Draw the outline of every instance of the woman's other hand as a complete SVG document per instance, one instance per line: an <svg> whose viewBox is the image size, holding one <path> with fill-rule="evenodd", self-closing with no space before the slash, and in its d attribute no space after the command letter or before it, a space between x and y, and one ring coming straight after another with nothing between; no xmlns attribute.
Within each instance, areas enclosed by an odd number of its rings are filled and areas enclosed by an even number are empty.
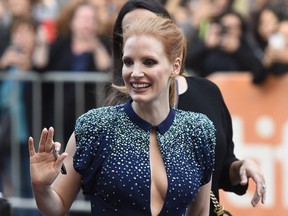
<svg viewBox="0 0 288 216"><path fill-rule="evenodd" d="M265 203L266 195L266 188L265 179L263 174L258 164L252 160L248 159L244 159L246 160L242 160L233 162L230 168L230 177L231 181L234 185L239 184L244 185L248 184L249 178L252 178L256 185L256 187L254 195L251 201L251 203L254 207L258 204L260 200L263 204Z"/></svg>

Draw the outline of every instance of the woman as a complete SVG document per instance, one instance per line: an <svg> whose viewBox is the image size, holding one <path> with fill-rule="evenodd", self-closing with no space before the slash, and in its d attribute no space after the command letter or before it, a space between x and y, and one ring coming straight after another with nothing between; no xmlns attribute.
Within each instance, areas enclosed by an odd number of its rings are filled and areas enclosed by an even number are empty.
<svg viewBox="0 0 288 216"><path fill-rule="evenodd" d="M89 72L93 73L109 71L111 57L102 39L98 34L98 13L93 3L89 0L72 0L62 9L56 22L57 36L56 40L51 44L43 41L38 43L34 57L34 61L38 71L45 72L57 72L74 73ZM76 100L76 90L75 83L71 82L64 83L63 98L63 114L64 133L63 139L66 144L70 136L73 131L76 118L79 114L75 108ZM45 98L42 105L43 109L42 116L44 128L55 124L55 113L50 111L55 107L55 99L59 94L50 90L56 86L50 83L45 83L43 87L43 94ZM96 85L92 83L86 83L84 86L85 93L84 98L85 103L82 108L84 112L94 107L97 103L95 95ZM63 127L61 125L57 127Z"/></svg>
<svg viewBox="0 0 288 216"><path fill-rule="evenodd" d="M39 145L39 150L35 153L33 138L29 139L31 178L37 204L43 215L63 215L67 213L82 184L83 193L91 199L92 215L124 216L129 215L163 215L168 216L185 215L187 207L191 210L189 215L209 215L209 192L211 188L211 177L214 165L215 129L211 121L204 114L182 111L170 107L174 100L175 78L181 71L185 52L186 40L180 28L172 20L158 16L132 23L123 34L123 63L122 74L125 85L121 90L129 93L131 100L121 105L103 107L89 111L78 118L75 128L66 148L67 153L63 153L55 160L51 150L55 144L59 150L59 144L53 142L53 128L43 130ZM67 175L59 175L61 164L66 157Z"/></svg>
<svg viewBox="0 0 288 216"><path fill-rule="evenodd" d="M273 75L281 75L287 73L288 69L288 62L287 55L288 51L286 42L285 35L287 35L287 18L286 13L283 13L283 5L276 5L274 6L269 4L259 11L255 20L257 25L254 26L254 29L256 41L259 48L259 55L263 65L263 72L266 77Z"/></svg>
<svg viewBox="0 0 288 216"><path fill-rule="evenodd" d="M226 106L219 89L215 84L206 79L195 77L186 77L181 75L177 77L179 98L178 96L178 108L184 110L198 112L205 114L212 120L216 128L216 166L212 181L212 190L218 199L219 197L218 189L221 189L241 195L246 192L248 185L248 179L252 178L256 184L256 190L251 202L254 207L261 200L264 204L265 196L265 179L259 167L254 161L246 159L242 160L238 160L234 154L234 145L232 137L233 136L231 118L230 114ZM121 49L122 39L121 37L122 27L139 18L155 16L155 14L161 14L162 16L169 17L168 13L163 6L156 1L150 0L135 0L133 1L128 1L121 9L115 23L113 38L113 83L117 85L122 85L123 81L119 72L122 65L120 57L122 53ZM113 89L108 94L106 104L108 105L120 103L128 100L127 95ZM210 215L214 215L213 204L211 203Z"/></svg>

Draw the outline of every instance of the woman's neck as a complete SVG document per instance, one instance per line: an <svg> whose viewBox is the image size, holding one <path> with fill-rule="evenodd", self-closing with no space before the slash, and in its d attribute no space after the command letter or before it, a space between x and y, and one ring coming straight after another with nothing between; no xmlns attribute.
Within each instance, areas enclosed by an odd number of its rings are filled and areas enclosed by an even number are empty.
<svg viewBox="0 0 288 216"><path fill-rule="evenodd" d="M87 40L85 40L85 38L77 36L73 36L75 37L72 37L72 50L74 54L81 54L85 52L91 52L90 44L89 44Z"/></svg>

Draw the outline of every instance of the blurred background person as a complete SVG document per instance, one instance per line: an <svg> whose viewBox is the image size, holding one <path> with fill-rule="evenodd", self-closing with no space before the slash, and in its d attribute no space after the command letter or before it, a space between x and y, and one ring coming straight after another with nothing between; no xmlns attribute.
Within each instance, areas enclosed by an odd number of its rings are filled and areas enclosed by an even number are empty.
<svg viewBox="0 0 288 216"><path fill-rule="evenodd" d="M278 2L270 2L264 5L258 12L255 16L255 20L253 26L254 33L255 39L259 48L259 55L261 59L265 72L266 76L273 75L278 75L283 74L288 72L287 45L287 36L288 31L287 26L287 13L286 9L288 4L283 1Z"/></svg>
<svg viewBox="0 0 288 216"><path fill-rule="evenodd" d="M187 5L189 2L189 0L161 0L160 2L162 3L169 13L172 18L173 16L173 20L177 23L181 25L181 23L185 23L189 18L189 10L187 6Z"/></svg>
<svg viewBox="0 0 288 216"><path fill-rule="evenodd" d="M268 41L268 45L265 50L263 59L263 63L268 75L281 75L287 73L288 73L288 20L282 20L279 24L277 32L273 33L270 37Z"/></svg>
<svg viewBox="0 0 288 216"><path fill-rule="evenodd" d="M202 49L201 47L206 36L211 23L215 22L216 18L226 11L233 10L234 0L192 0L190 1L186 1L185 7L187 8L189 13L188 18L186 21L179 23L185 34L187 38L188 45L187 54L187 58L185 63L185 67L188 74L192 74L197 75L194 70L190 63L191 56L198 52L198 49Z"/></svg>
<svg viewBox="0 0 288 216"><path fill-rule="evenodd" d="M33 60L38 72L66 72L70 73L91 72L105 72L109 71L111 58L109 50L98 33L98 28L99 24L98 13L93 2L89 0L72 0L62 10L56 20L56 39L51 45L43 33L40 38L35 51ZM76 100L75 83L65 83L64 86L63 110L54 111L54 98L56 94L51 83L43 85L43 98L45 98L42 105L43 109L43 127L48 127L54 124L54 113L59 111L64 113L64 137L63 143L67 142L74 128L73 127L77 115L75 108ZM96 106L96 92L94 84L85 84L85 109L83 112Z"/></svg>
<svg viewBox="0 0 288 216"><path fill-rule="evenodd" d="M100 36L104 39L106 44L108 45L108 49L110 49L110 40L111 38L113 25L117 15L119 11L122 6L128 0L108 0L110 1L104 0L91 0L92 4L94 4L96 10L98 15L97 14L98 20L98 28L97 26L98 31L97 31Z"/></svg>
<svg viewBox="0 0 288 216"><path fill-rule="evenodd" d="M262 52L262 56L263 58L264 51L266 48L268 44L269 39L274 33L278 31L278 27L281 19L282 19L282 16L278 8L271 5L266 5L266 6L259 10L254 16L255 20L254 18L253 21L251 17L250 21L251 27L256 41L259 47Z"/></svg>
<svg viewBox="0 0 288 216"><path fill-rule="evenodd" d="M61 1L57 0L34 0L36 1L32 9L32 14L33 18L37 21L38 27L38 35L41 30L41 33L46 34L45 36L49 43L51 43L55 40L56 34L55 20L58 16L62 8Z"/></svg>
<svg viewBox="0 0 288 216"><path fill-rule="evenodd" d="M253 78L253 82L259 82L262 78L262 66L261 61L257 58L249 41L247 38L247 34L249 34L246 22L242 15L234 10L229 10L220 15L215 21L210 24L207 33L205 35L203 40L199 37L192 41L190 41L186 63L186 67L191 70L197 75L203 77L207 77L212 74L218 72L248 72L252 74Z"/></svg>
<svg viewBox="0 0 288 216"><path fill-rule="evenodd" d="M4 50L6 49L9 44L10 36L10 28L12 23L15 18L20 17L31 17L32 10L35 0L1 0L0 5L0 55L2 55Z"/></svg>
<svg viewBox="0 0 288 216"><path fill-rule="evenodd" d="M210 23L212 22L223 13L226 11L233 10L234 0L192 0L190 1L186 1L185 8L187 8L188 12L188 17L186 21L181 23L180 24L185 33L189 43L193 38L199 36L202 40L207 30Z"/></svg>
<svg viewBox="0 0 288 216"><path fill-rule="evenodd" d="M0 86L0 105L1 111L0 115L1 129L1 141L4 146L0 152L3 165L3 171L1 177L3 181L2 189L10 196L13 195L19 195L25 198L32 198L33 196L30 184L29 165L29 154L26 147L27 137L31 134L32 112L32 91L31 82L27 81L11 80L7 79L2 82ZM13 22L11 25L10 42L9 46L5 49L3 54L0 59L0 66L1 70L12 76L16 74L20 74L24 75L29 73L33 69L32 56L34 51L36 38L36 22L30 17L22 17L13 18ZM20 155L20 173L21 179L19 180L20 186L20 194L15 194L10 184L12 180L8 178L11 167L11 146L16 144L19 145ZM17 216L32 215L39 215L36 210L19 208L14 210L13 215Z"/></svg>

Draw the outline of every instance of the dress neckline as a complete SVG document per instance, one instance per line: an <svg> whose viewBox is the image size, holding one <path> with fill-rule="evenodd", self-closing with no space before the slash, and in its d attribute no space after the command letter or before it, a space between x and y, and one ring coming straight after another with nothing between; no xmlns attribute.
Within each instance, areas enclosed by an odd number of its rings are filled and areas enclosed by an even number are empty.
<svg viewBox="0 0 288 216"><path fill-rule="evenodd" d="M164 134L169 129L172 124L175 117L175 110L172 108L171 107L167 117L158 125L154 126L137 115L134 111L131 104L132 102L132 100L130 100L124 104L124 109L126 113L132 122L139 126L142 129L146 131L151 131L149 130L154 129L162 134Z"/></svg>

